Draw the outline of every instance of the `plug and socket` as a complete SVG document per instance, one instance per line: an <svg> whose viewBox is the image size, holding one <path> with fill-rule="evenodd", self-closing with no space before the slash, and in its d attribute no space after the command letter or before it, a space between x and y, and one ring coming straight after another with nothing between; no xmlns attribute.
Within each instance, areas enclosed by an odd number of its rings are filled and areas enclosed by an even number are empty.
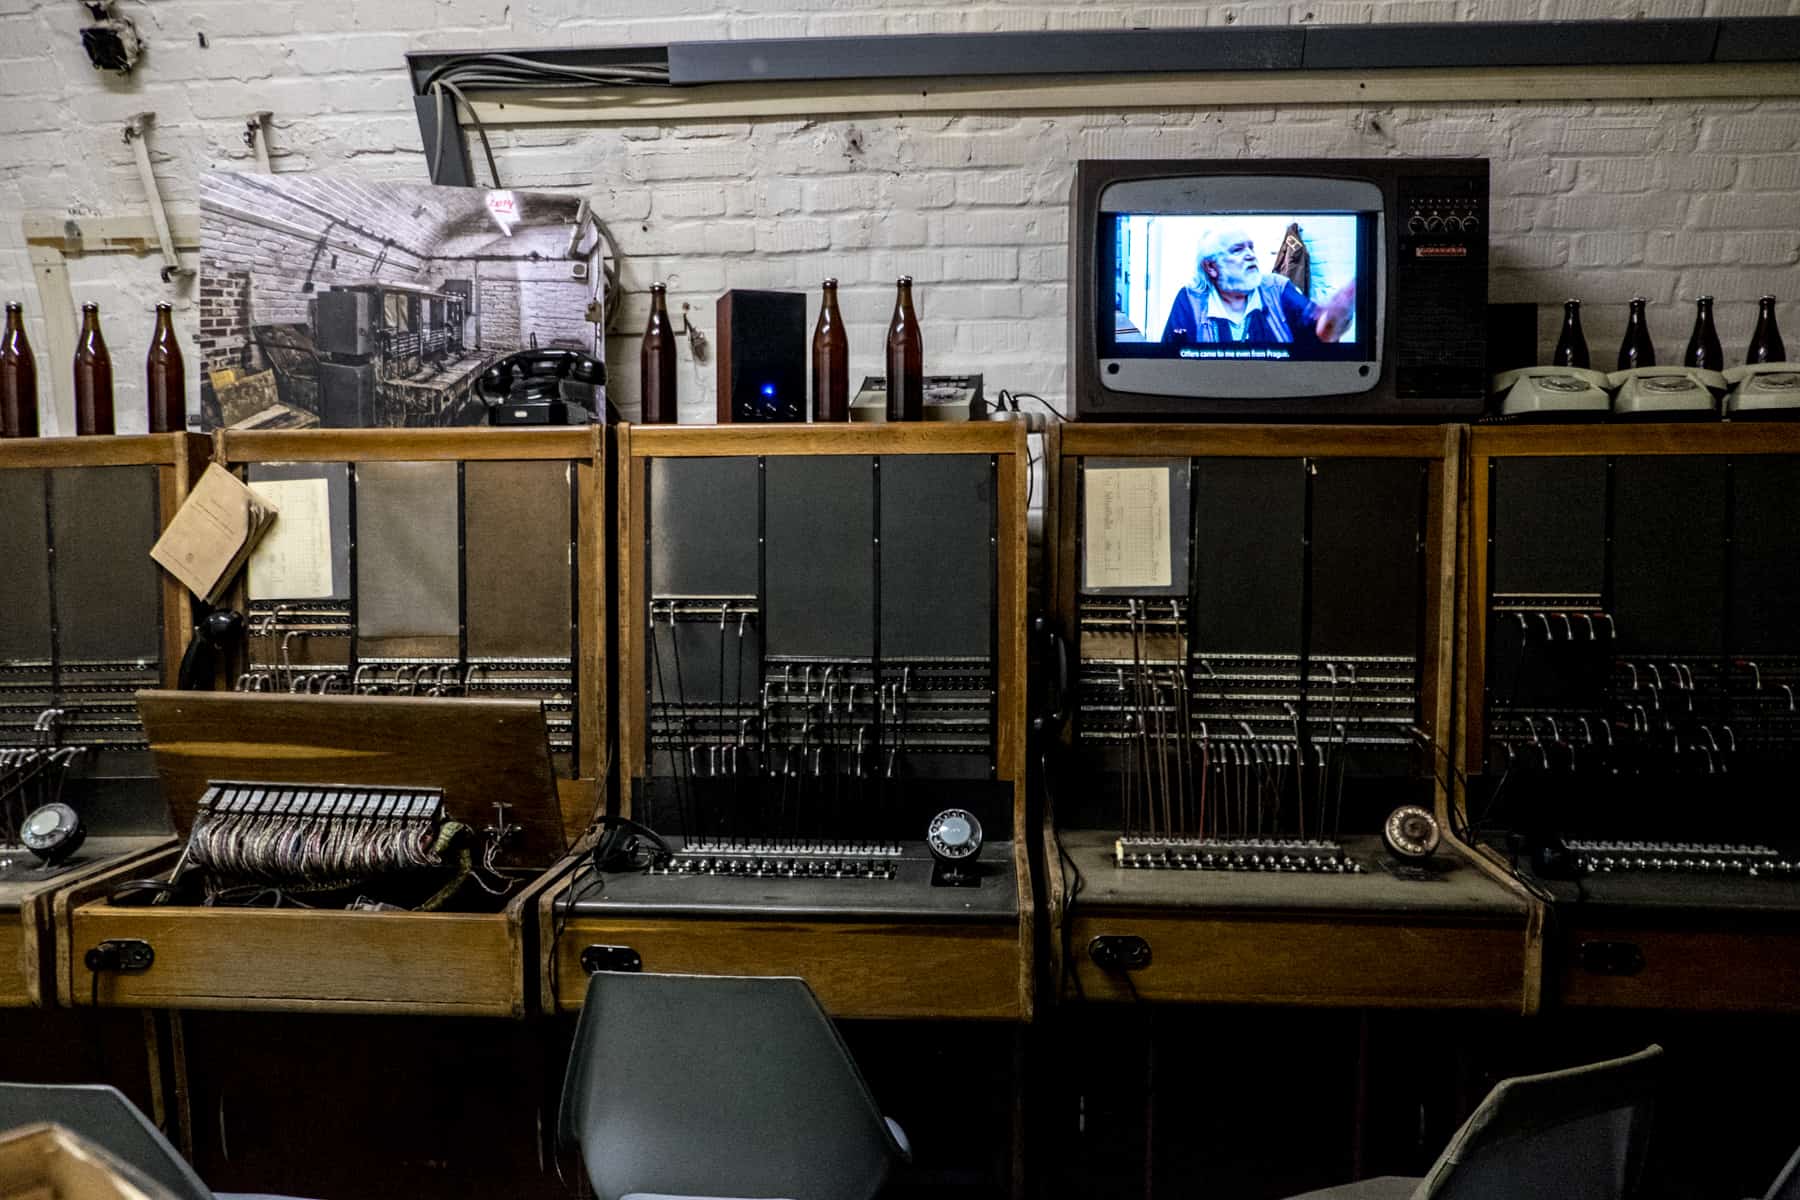
<svg viewBox="0 0 1800 1200"><path fill-rule="evenodd" d="M138 972L149 969L154 963L154 949L148 942L136 939L109 939L86 951L83 962L91 972L97 973L103 970Z"/></svg>
<svg viewBox="0 0 1800 1200"><path fill-rule="evenodd" d="M1133 935L1100 935L1093 938L1088 945L1089 958L1098 966L1107 970L1137 970L1148 966L1151 961L1151 948L1146 939Z"/></svg>

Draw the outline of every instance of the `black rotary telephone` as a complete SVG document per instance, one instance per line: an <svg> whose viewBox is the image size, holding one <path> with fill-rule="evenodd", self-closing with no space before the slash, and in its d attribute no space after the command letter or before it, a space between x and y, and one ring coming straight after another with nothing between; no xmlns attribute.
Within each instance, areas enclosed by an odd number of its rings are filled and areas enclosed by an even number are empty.
<svg viewBox="0 0 1800 1200"><path fill-rule="evenodd" d="M478 380L478 392L488 404L490 425L561 425L586 423L602 408L606 375L604 364L577 351L559 348L531 349L509 355L485 370Z"/></svg>

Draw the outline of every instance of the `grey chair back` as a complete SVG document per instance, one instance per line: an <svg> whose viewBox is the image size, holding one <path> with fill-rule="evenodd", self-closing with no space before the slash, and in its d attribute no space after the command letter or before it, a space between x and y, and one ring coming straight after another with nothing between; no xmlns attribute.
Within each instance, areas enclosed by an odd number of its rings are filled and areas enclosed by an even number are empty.
<svg viewBox="0 0 1800 1200"><path fill-rule="evenodd" d="M834 1026L803 979L749 978L601 972L591 977L565 1079L559 1123L563 1144L577 1147L599 1200L638 1195L846 1200L875 1196L904 1157Z"/></svg>
<svg viewBox="0 0 1800 1200"><path fill-rule="evenodd" d="M60 1125L150 1178L180 1200L214 1200L214 1196L148 1118L114 1087L102 1085L52 1085L0 1083L0 1131L42 1122Z"/></svg>
<svg viewBox="0 0 1800 1200"><path fill-rule="evenodd" d="M1413 1194L1414 1200L1511 1200L1516 1197L1554 1196L1561 1200L1616 1200L1634 1195L1643 1169L1662 1048L1655 1045L1628 1057L1550 1073L1502 1080L1458 1132Z"/></svg>
<svg viewBox="0 0 1800 1200"><path fill-rule="evenodd" d="M1765 1195L1764 1200L1800 1200L1800 1149L1797 1149L1778 1174Z"/></svg>

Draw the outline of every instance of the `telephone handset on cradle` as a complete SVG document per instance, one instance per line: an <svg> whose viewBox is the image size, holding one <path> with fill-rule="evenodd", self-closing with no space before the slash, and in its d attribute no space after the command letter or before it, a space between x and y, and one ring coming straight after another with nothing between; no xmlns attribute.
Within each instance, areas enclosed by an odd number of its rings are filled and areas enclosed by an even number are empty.
<svg viewBox="0 0 1800 1200"><path fill-rule="evenodd" d="M485 370L478 380L478 392L488 404L490 425L560 425L588 423L592 415L603 410L605 365L577 351L558 348L532 348L507 356Z"/></svg>

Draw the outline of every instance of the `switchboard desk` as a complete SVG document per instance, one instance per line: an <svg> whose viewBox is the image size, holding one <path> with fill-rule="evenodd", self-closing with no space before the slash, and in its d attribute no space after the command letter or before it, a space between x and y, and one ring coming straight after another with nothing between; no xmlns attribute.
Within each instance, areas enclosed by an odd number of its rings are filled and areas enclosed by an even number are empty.
<svg viewBox="0 0 1800 1200"><path fill-rule="evenodd" d="M625 815L648 833L621 827L615 854L583 863L539 904L544 1007L578 1008L590 969L803 975L835 1016L1024 1019L1032 1013L1032 889L1023 834L1026 454L1023 430L998 423L955 426L624 428L620 438L619 508L621 777Z"/></svg>
<svg viewBox="0 0 1800 1200"><path fill-rule="evenodd" d="M0 973L0 1006L54 1002L52 900L55 892L166 844L170 835L156 795L131 693L138 688L174 686L192 622L188 594L150 560L149 551L206 462L206 439L182 434L12 440L0 442L0 710L0 816L10 845L0 851L0 949L10 967ZM47 869L14 840L26 809L58 799L78 811L89 836L71 858Z"/></svg>
<svg viewBox="0 0 1800 1200"><path fill-rule="evenodd" d="M1741 423L1593 427L1478 428L1471 435L1465 744L1472 820L1487 851L1555 901L1547 954L1546 1001L1573 1007L1790 1012L1800 1007L1800 814L1792 802L1800 742L1800 425Z"/></svg>
<svg viewBox="0 0 1800 1200"><path fill-rule="evenodd" d="M239 907L168 898L128 905L113 902L122 883L168 879L181 851L172 848L153 863L118 869L58 895L58 985L63 1003L153 1007L523 1016L532 927L524 919L570 839L602 804L606 738L605 429L221 432L215 456L282 510L235 598L245 615L244 643L219 693L188 693L157 709L158 766L177 833L188 839L205 796L214 781L262 782L300 790L278 810L298 816L332 789L422 788L441 798L440 816L471 828L518 826L501 866L433 911L406 911L339 897L322 904L297 887L260 891ZM95 973L87 952L119 940L141 943L155 954L148 966Z"/></svg>
<svg viewBox="0 0 1800 1200"><path fill-rule="evenodd" d="M1531 1012L1538 1004L1539 907L1507 872L1462 844L1451 789L1456 538L1462 429L1065 425L1050 435L1052 599L1061 635L1067 733L1041 764L1051 789L1044 830L1055 983L1063 996L1205 1003L1472 1008ZM1385 848L1383 825L1395 828L1406 858Z"/></svg>

